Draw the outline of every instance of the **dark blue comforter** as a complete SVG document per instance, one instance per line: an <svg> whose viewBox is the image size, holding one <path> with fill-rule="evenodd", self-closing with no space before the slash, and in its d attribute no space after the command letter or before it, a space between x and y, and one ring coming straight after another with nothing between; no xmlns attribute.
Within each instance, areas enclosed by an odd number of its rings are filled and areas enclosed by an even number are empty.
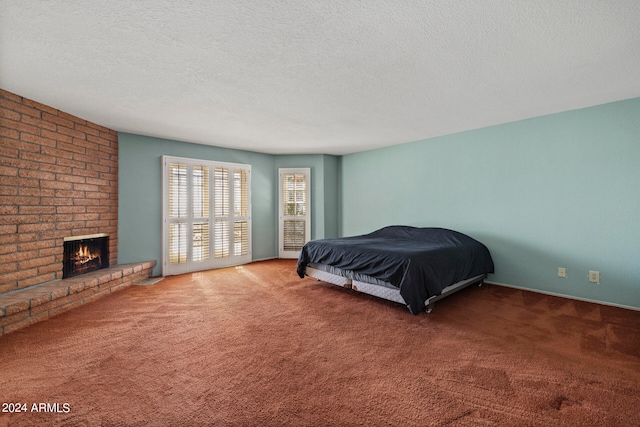
<svg viewBox="0 0 640 427"><path fill-rule="evenodd" d="M412 314L417 314L423 309L426 299L435 295L439 295L444 288L460 281L480 275L494 272L494 265L488 249L480 242L462 233L442 228L420 228L405 226L389 226L365 235L342 238L312 240L303 247L298 260L297 273L302 278L308 263L319 263L364 274L390 283L398 288Z"/></svg>

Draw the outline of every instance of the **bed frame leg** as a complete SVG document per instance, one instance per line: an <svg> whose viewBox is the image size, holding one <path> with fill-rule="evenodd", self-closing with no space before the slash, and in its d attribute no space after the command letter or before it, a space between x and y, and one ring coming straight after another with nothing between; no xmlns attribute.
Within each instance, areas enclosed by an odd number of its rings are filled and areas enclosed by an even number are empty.
<svg viewBox="0 0 640 427"><path fill-rule="evenodd" d="M434 305L433 303L430 303L425 306L425 311L428 315L429 314L433 311Z"/></svg>

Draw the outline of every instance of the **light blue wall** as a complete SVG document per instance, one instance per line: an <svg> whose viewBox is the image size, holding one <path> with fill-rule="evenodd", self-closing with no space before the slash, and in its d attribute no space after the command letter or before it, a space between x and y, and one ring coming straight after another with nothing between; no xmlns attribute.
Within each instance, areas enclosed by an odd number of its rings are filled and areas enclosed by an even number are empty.
<svg viewBox="0 0 640 427"><path fill-rule="evenodd" d="M153 275L161 275L162 213L162 170L161 159L163 155L245 164L252 166L252 256L254 260L278 257L278 232L278 167L311 167L312 199L312 238L336 237L338 232L337 217L337 161L335 156L317 155L289 155L277 156L149 137L124 133L119 133L119 214L118 237L118 263L124 263L155 259L159 263L154 270ZM330 175L325 184L325 172Z"/></svg>
<svg viewBox="0 0 640 427"><path fill-rule="evenodd" d="M159 262L152 274L161 275L162 213L162 172L161 157L165 155L246 164L251 165L252 239L252 256L254 260L276 257L275 249L277 242L276 216L277 184L274 172L275 158L271 155L208 146L122 133L119 133L119 211L118 238L118 263L124 263L155 259Z"/></svg>
<svg viewBox="0 0 640 427"><path fill-rule="evenodd" d="M639 98L340 157L323 155L293 155L277 156L119 133L119 263L161 258L161 155L169 155L250 164L252 168L253 259L277 257L277 169L281 167L310 167L312 171L312 238L318 238L361 234L389 224L448 227L464 232L484 242L490 249L496 263L496 274L489 278L494 282L579 298L640 308L640 153L640 102ZM601 271L601 285L587 282L587 270ZM567 268L568 279L557 278L557 267Z"/></svg>
<svg viewBox="0 0 640 427"><path fill-rule="evenodd" d="M324 238L334 238L339 236L339 213L340 209L339 200L339 188L341 181L340 176L341 170L340 166L341 162L341 158L337 156L332 156L324 155L324 207L325 213Z"/></svg>
<svg viewBox="0 0 640 427"><path fill-rule="evenodd" d="M329 155L278 155L275 160L276 166L274 173L278 173L277 168L310 168L311 176L311 239L338 237L338 175L338 157Z"/></svg>
<svg viewBox="0 0 640 427"><path fill-rule="evenodd" d="M341 235L357 235L390 224L446 227L464 232L484 242L490 249L496 265L496 273L490 277L490 281L562 295L640 308L640 98L593 107L345 156L341 160ZM587 282L588 270L599 270L602 282L598 285ZM557 267L566 267L568 278L557 277Z"/></svg>

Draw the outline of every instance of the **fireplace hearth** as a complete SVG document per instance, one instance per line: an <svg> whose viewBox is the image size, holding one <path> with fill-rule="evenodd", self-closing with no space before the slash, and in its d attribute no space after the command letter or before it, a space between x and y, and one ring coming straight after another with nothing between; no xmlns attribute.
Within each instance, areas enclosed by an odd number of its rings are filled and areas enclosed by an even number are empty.
<svg viewBox="0 0 640 427"><path fill-rule="evenodd" d="M93 235L64 238L64 244L63 267L63 279L109 267L109 255L108 234L97 234Z"/></svg>

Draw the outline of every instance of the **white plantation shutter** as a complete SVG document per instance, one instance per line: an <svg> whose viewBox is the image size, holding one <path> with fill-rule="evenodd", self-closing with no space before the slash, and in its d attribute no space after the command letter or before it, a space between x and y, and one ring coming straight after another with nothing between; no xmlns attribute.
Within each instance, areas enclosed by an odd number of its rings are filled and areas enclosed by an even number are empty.
<svg viewBox="0 0 640 427"><path fill-rule="evenodd" d="M176 274L226 266L243 264L251 261L250 172L250 165L244 165L179 158L164 156L163 160L164 188L163 193L164 215L163 275Z"/></svg>
<svg viewBox="0 0 640 427"><path fill-rule="evenodd" d="M298 256L300 251L306 242L310 240L310 208L309 204L310 200L310 169L305 168L301 169L280 169L280 249L279 254L281 258L294 258Z"/></svg>
<svg viewBox="0 0 640 427"><path fill-rule="evenodd" d="M247 254L249 249L248 230L248 221L234 221L234 255L238 256Z"/></svg>
<svg viewBox="0 0 640 427"><path fill-rule="evenodd" d="M234 170L234 211L236 216L248 216L248 170Z"/></svg>
<svg viewBox="0 0 640 427"><path fill-rule="evenodd" d="M186 263L187 259L187 223L171 223L169 226L170 239L169 246L169 262L172 264L179 264Z"/></svg>
<svg viewBox="0 0 640 427"><path fill-rule="evenodd" d="M229 256L229 247L230 243L229 232L229 219L230 191L229 168L219 167L215 169L214 180L214 197L215 227L214 236L215 258L225 258Z"/></svg>
<svg viewBox="0 0 640 427"><path fill-rule="evenodd" d="M204 261L210 258L209 246L210 231L209 224L209 218L210 194L209 187L210 183L209 174L209 167L205 165L193 165L192 172L193 220L194 218L192 237L192 261Z"/></svg>
<svg viewBox="0 0 640 427"><path fill-rule="evenodd" d="M214 178L214 208L216 217L224 217L229 215L229 170L226 168L216 168Z"/></svg>
<svg viewBox="0 0 640 427"><path fill-rule="evenodd" d="M300 251L306 242L307 241L306 228L306 220L283 220L283 231L284 235L283 244L283 249L286 251Z"/></svg>
<svg viewBox="0 0 640 427"><path fill-rule="evenodd" d="M193 261L201 261L209 259L209 225L208 221L203 223L193 223Z"/></svg>
<svg viewBox="0 0 640 427"><path fill-rule="evenodd" d="M234 172L234 228L233 232L234 242L234 255L239 256L247 255L249 251L249 171L237 168Z"/></svg>
<svg viewBox="0 0 640 427"><path fill-rule="evenodd" d="M170 169L169 182L170 187L169 189L170 195L169 204L170 214L171 218L186 218L187 212L187 167L185 164L173 163L169 165Z"/></svg>
<svg viewBox="0 0 640 427"><path fill-rule="evenodd" d="M229 240L229 220L220 220L216 219L215 224L215 245L215 258L225 258L230 255L229 248L230 241Z"/></svg>
<svg viewBox="0 0 640 427"><path fill-rule="evenodd" d="M200 218L209 218L209 210L210 202L209 198L210 194L209 187L209 167L200 165L193 166L193 216Z"/></svg>
<svg viewBox="0 0 640 427"><path fill-rule="evenodd" d="M188 196L187 189L187 165L180 163L171 163L169 166L169 215L170 219L169 230L169 262L172 264L182 264L187 262L187 200Z"/></svg>

